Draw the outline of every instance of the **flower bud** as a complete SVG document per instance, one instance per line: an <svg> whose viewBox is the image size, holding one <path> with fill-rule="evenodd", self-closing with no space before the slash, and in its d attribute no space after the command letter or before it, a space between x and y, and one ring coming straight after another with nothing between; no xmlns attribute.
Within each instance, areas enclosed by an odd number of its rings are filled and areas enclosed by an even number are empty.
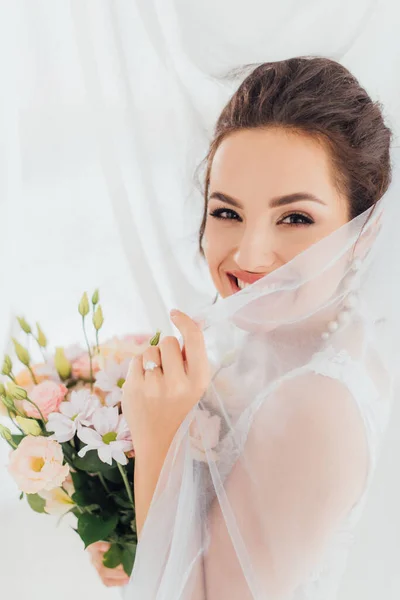
<svg viewBox="0 0 400 600"><path fill-rule="evenodd" d="M29 325L23 317L17 317L17 319L23 331L28 334L32 333L31 327Z"/></svg>
<svg viewBox="0 0 400 600"><path fill-rule="evenodd" d="M30 362L30 356L28 351L14 338L12 338L12 340L14 344L15 351L18 358L24 366L29 366Z"/></svg>
<svg viewBox="0 0 400 600"><path fill-rule="evenodd" d="M157 346L159 342L161 333L162 332L158 330L155 335L151 338L150 342L149 342L151 346Z"/></svg>
<svg viewBox="0 0 400 600"><path fill-rule="evenodd" d="M99 291L100 290L96 289L92 296L92 303L93 305L97 305L99 301Z"/></svg>
<svg viewBox="0 0 400 600"><path fill-rule="evenodd" d="M26 435L30 435L35 436L41 435L42 431L40 426L38 422L34 419L25 418L20 416L16 416L15 420L19 426Z"/></svg>
<svg viewBox="0 0 400 600"><path fill-rule="evenodd" d="M90 309L89 307L89 303L87 293L85 292L82 297L78 307L79 313L84 317L88 314Z"/></svg>
<svg viewBox="0 0 400 600"><path fill-rule="evenodd" d="M104 319L101 306L99 305L96 310L95 314L93 316L93 324L96 330L99 331L102 326L104 322Z"/></svg>
<svg viewBox="0 0 400 600"><path fill-rule="evenodd" d="M18 411L17 410L13 400L10 396L6 395L2 395L1 398L1 400L6 409L16 414L17 414Z"/></svg>
<svg viewBox="0 0 400 600"><path fill-rule="evenodd" d="M6 427L0 424L0 436L4 439L9 442L12 442L12 435L10 430Z"/></svg>
<svg viewBox="0 0 400 600"><path fill-rule="evenodd" d="M68 360L62 347L56 348L55 356L54 360L56 369L62 380L68 379L71 375L72 370L72 366L69 360Z"/></svg>
<svg viewBox="0 0 400 600"><path fill-rule="evenodd" d="M20 400L24 400L28 397L27 393L25 389L15 384L14 382L10 381L7 385L7 390L13 399Z"/></svg>
<svg viewBox="0 0 400 600"><path fill-rule="evenodd" d="M38 333L37 336L37 341L40 347L41 347L45 348L47 345L47 339L45 335L40 327L39 323L36 323Z"/></svg>
<svg viewBox="0 0 400 600"><path fill-rule="evenodd" d="M8 376L11 374L12 370L12 363L11 359L7 354L4 358L2 369L2 374Z"/></svg>

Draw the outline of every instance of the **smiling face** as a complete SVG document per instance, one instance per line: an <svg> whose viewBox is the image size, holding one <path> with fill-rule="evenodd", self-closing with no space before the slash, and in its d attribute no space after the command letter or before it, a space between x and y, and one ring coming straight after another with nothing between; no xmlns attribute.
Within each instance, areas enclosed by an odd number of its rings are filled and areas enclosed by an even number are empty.
<svg viewBox="0 0 400 600"><path fill-rule="evenodd" d="M301 252L349 221L349 204L347 198L342 195L335 184L330 156L328 151L321 142L308 136L282 129L259 129L241 130L227 136L222 142L215 153L210 174L209 199L204 237L204 252L214 284L223 298L239 291L244 281L248 284L284 265Z"/></svg>

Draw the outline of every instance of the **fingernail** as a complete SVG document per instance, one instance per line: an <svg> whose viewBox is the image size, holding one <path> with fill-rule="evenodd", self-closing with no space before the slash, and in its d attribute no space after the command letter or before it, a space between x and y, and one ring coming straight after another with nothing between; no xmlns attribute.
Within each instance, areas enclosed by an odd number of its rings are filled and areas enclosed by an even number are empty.
<svg viewBox="0 0 400 600"><path fill-rule="evenodd" d="M178 316L180 311L176 310L178 309L173 309L170 311L170 315L172 319L173 318L177 316Z"/></svg>

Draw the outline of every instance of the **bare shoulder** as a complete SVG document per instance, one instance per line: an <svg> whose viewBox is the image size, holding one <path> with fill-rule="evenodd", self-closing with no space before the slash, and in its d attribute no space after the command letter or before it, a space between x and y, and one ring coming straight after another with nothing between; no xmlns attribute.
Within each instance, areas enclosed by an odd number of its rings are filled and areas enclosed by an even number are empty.
<svg viewBox="0 0 400 600"><path fill-rule="evenodd" d="M267 399L255 421L250 443L254 448L263 444L266 452L264 457L267 461L269 456L280 463L280 469L287 469L295 462L298 472L316 474L322 485L324 480L327 489L340 483L349 495L349 502L355 501L363 489L367 473L369 452L364 422L356 402L345 385L339 381L325 376L313 373L306 373L282 383L276 391Z"/></svg>

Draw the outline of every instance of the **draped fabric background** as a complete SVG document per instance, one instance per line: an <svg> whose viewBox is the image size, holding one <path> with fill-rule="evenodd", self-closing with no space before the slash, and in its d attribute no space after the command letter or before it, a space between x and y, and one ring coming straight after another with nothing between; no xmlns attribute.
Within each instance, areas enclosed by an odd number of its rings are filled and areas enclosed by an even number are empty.
<svg viewBox="0 0 400 600"><path fill-rule="evenodd" d="M167 311L174 306L192 313L215 296L207 270L197 252L197 234L202 212L202 198L193 173L205 155L216 117L241 79L231 71L247 64L305 54L322 54L343 62L360 80L374 98L382 100L388 120L397 135L400 128L400 8L395 0L324 1L318 0L267 2L260 0L133 0L6 0L0 4L0 60L2 80L0 99L0 316L0 348L3 352L16 314L24 314L29 321L39 320L54 345L81 340L80 322L76 307L83 291L99 287L106 319L103 337L116 333L162 329L164 333L172 333ZM400 449L396 434L400 410L397 406L382 457L386 470L376 482L344 585L343 598L373 598L385 588L386 600L397 598L400 590L400 486L394 477L388 490L386 473L397 473ZM2 448L0 470L0 525L13 516L15 526L6 530L6 542L2 541L0 568L6 575L6 590L21 566L16 543L8 553L4 551L13 536L21 535L22 510L15 506L16 491L1 466L7 461ZM70 547L76 560L76 543L65 529L55 531L50 543L59 548ZM366 549L385 547L386 553L377 552L375 564L365 564ZM38 566L31 558L27 566L33 586L39 581ZM52 560L52 569L61 574L63 565ZM59 600L67 596L68 590L58 590ZM42 583L40 595L46 599L46 585ZM25 596L13 588L16 600Z"/></svg>

